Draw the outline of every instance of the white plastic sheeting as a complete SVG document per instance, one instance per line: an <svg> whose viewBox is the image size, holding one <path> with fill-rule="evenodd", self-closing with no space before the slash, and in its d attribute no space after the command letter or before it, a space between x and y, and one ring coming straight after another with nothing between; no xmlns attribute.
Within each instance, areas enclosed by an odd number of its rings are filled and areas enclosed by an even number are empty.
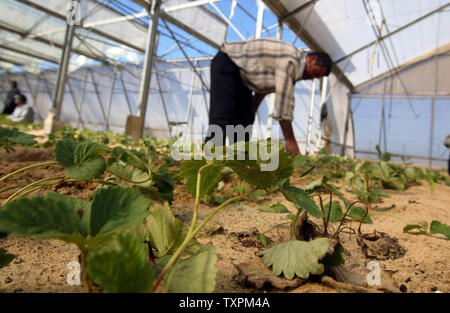
<svg viewBox="0 0 450 313"><path fill-rule="evenodd" d="M71 73L66 86L61 118L73 126L102 130L109 129L123 133L127 114L137 115L141 66L130 64L119 70L108 66L85 67ZM176 62L156 62L151 82L145 128L145 133L161 138L169 138L183 133L185 139L197 141L202 139L206 134L208 123L209 93L202 85L199 78L190 67L188 62L180 60ZM51 100L54 90L56 75L55 71L44 71L37 75L22 73L11 73L0 80L0 100L4 99L9 87L8 81L13 79L19 81L19 87L26 95L40 117L44 119L51 106ZM311 80L296 83L296 104L294 115L293 128L302 153L306 153L307 123L310 101ZM310 152L317 150L319 145L320 89L316 87ZM266 126L268 115L268 97L266 97L258 112L261 119L261 124L255 123L253 130L253 138L262 139L266 137ZM333 115L343 113L333 106L336 97L346 97L345 91L339 96L339 89L335 88L329 100L329 118L334 126L344 124L344 119ZM194 60L197 70L202 76L203 81L209 86L209 60ZM280 127L276 122L272 132L272 138L283 139ZM337 133L336 137L331 138L332 142L340 143L342 135ZM169 126L169 122L181 123L188 122L184 125Z"/></svg>

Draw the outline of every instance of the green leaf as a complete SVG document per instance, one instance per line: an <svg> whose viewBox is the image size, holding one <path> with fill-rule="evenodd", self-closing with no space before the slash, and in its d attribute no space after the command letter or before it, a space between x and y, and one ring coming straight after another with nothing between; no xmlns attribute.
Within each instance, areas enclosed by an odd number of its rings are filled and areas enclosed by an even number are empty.
<svg viewBox="0 0 450 313"><path fill-rule="evenodd" d="M18 144L26 146L30 146L35 144L38 142L33 139L37 137L36 136L28 134L26 134L23 132L15 128L8 128L0 127L0 143L3 145L14 143L12 144Z"/></svg>
<svg viewBox="0 0 450 313"><path fill-rule="evenodd" d="M264 264L269 267L272 266L272 270L277 276L283 273L287 279L293 279L295 275L302 278L308 278L310 274L318 275L323 273L325 267L319 261L324 257L329 247L329 243L327 238L320 238L309 242L294 240L278 244L264 252Z"/></svg>
<svg viewBox="0 0 450 313"><path fill-rule="evenodd" d="M343 249L343 245L342 247L341 243L337 243L332 254L328 254L323 258L322 263L326 266L332 267L344 264L345 261L342 255Z"/></svg>
<svg viewBox="0 0 450 313"><path fill-rule="evenodd" d="M302 165L307 163L309 157L306 155L297 154L293 159L293 165L294 167Z"/></svg>
<svg viewBox="0 0 450 313"><path fill-rule="evenodd" d="M257 187L270 187L274 186L281 181L291 176L293 171L292 160L289 154L284 149L283 145L269 139L268 141L247 142L245 145L245 150L241 148L236 143L234 146L236 152L234 160L228 160L224 162L225 166L232 168L235 173L241 178L250 184ZM273 162L275 168L274 170L270 170L269 162ZM244 160L239 160L237 155L241 155ZM266 160L261 157L262 154L266 159ZM274 157L276 154L277 158Z"/></svg>
<svg viewBox="0 0 450 313"><path fill-rule="evenodd" d="M158 249L160 256L168 254L173 254L183 242L187 234L187 230L183 222L175 217L168 205L163 206L155 205L151 209L151 214L147 219L147 228L150 234L152 246ZM200 248L199 244L194 238L188 245L185 250L186 253L196 253Z"/></svg>
<svg viewBox="0 0 450 313"><path fill-rule="evenodd" d="M450 239L450 226L447 225L436 220L433 220L430 226L430 234L441 234L445 236L449 241Z"/></svg>
<svg viewBox="0 0 450 313"><path fill-rule="evenodd" d="M327 219L329 213L329 221L331 222L335 222L340 221L344 218L344 214L341 208L341 206L339 202L337 201L333 201L331 205L331 213L330 210L330 203L325 204L324 209L324 214L325 219Z"/></svg>
<svg viewBox="0 0 450 313"><path fill-rule="evenodd" d="M57 162L61 165L66 168L73 166L74 162L74 155L76 147L76 142L70 139L63 139L56 144L54 151L55 158Z"/></svg>
<svg viewBox="0 0 450 313"><path fill-rule="evenodd" d="M168 275L163 289L167 292L184 293L206 293L213 292L215 288L217 271L216 267L217 257L215 253L215 247L211 245L208 245L201 248L201 249L197 254L185 259L179 259Z"/></svg>
<svg viewBox="0 0 450 313"><path fill-rule="evenodd" d="M109 150L105 146L95 143L89 142L77 143L70 139L65 139L57 143L54 151L57 162L66 168L66 175L74 179L81 180L89 180L100 177L106 171L106 163L101 154Z"/></svg>
<svg viewBox="0 0 450 313"><path fill-rule="evenodd" d="M17 236L23 236L48 239L53 238L75 243L80 244L84 242L80 220L73 209L67 202L63 202L52 199L45 199L41 197L35 197L31 198L21 198L12 202L7 203L5 207L0 210L0 230L10 233Z"/></svg>
<svg viewBox="0 0 450 313"><path fill-rule="evenodd" d="M406 233L414 235L424 235L428 234L428 230L427 232L428 227L428 223L425 223L421 224L409 224L403 228L403 233Z"/></svg>
<svg viewBox="0 0 450 313"><path fill-rule="evenodd" d="M346 173L345 171L344 180L344 185L348 187L351 186L351 182L352 180L355 176L356 175L352 172L348 171Z"/></svg>
<svg viewBox="0 0 450 313"><path fill-rule="evenodd" d="M88 257L87 270L89 276L94 282L103 287L105 292L136 292L140 293L145 292L151 292L155 278L155 272L151 264L148 260L148 253L144 244L137 238L130 234L116 236L116 244L117 248L92 254Z"/></svg>
<svg viewBox="0 0 450 313"><path fill-rule="evenodd" d="M15 257L14 255L10 254L8 254L6 250L1 248L0 249L0 268L2 268L8 265Z"/></svg>
<svg viewBox="0 0 450 313"><path fill-rule="evenodd" d="M263 246L269 246L273 241L268 237L262 234L258 234L256 237L256 241L257 240L262 243Z"/></svg>
<svg viewBox="0 0 450 313"><path fill-rule="evenodd" d="M66 207L72 208L73 212L79 217L81 218L81 228L83 236L87 237L91 231L89 229L90 225L91 207L91 203L88 201L71 197L65 196L61 194L55 192L47 191L45 195L45 199L52 199L58 201L63 202Z"/></svg>
<svg viewBox="0 0 450 313"><path fill-rule="evenodd" d="M90 227L91 235L95 236L101 234L105 234L119 228L123 228L135 226L139 223L144 221L145 217L151 213L147 209L149 205L150 201L137 191L131 188L115 187L108 187L99 189L94 193L91 212L91 222Z"/></svg>
<svg viewBox="0 0 450 313"><path fill-rule="evenodd" d="M266 191L261 189L258 189L252 192L252 198L257 199L259 197L266 195L267 193Z"/></svg>
<svg viewBox="0 0 450 313"><path fill-rule="evenodd" d="M305 190L313 190L322 186L323 184L324 175L323 177L322 175L319 179L315 180L306 186Z"/></svg>
<svg viewBox="0 0 450 313"><path fill-rule="evenodd" d="M264 212L273 213L289 213L289 211L285 205L278 203L276 204L274 204L269 207L270 206L260 206L260 210Z"/></svg>
<svg viewBox="0 0 450 313"><path fill-rule="evenodd" d="M213 164L213 165L206 167L202 172L200 184L200 198L206 195L212 194L217 187L222 177L221 171L224 165L218 164ZM207 164L205 160L187 160L183 161L180 169L180 175L184 180L184 182L189 192L194 196L196 195L197 179L198 172L201 167Z"/></svg>
<svg viewBox="0 0 450 313"><path fill-rule="evenodd" d="M369 214L366 215L366 211L364 208L360 207L352 207L348 213L347 215L351 218L357 221L361 221L361 219L363 223L373 224L373 222Z"/></svg>
<svg viewBox="0 0 450 313"><path fill-rule="evenodd" d="M280 189L287 200L297 204L301 208L307 211L311 215L318 218L324 217L321 211L314 201L309 197L308 193L301 189L296 187L290 186L284 186Z"/></svg>

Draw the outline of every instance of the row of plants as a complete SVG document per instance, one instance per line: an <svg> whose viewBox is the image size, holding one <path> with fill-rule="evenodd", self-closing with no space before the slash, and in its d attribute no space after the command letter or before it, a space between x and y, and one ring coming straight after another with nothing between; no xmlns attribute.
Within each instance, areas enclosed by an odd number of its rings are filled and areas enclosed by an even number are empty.
<svg viewBox="0 0 450 313"><path fill-rule="evenodd" d="M170 148L170 144L147 140L134 145L121 144L114 146L92 142L84 136L66 134L63 139L54 141L54 160L22 168L0 178L0 183L19 173L49 164L58 164L65 168L65 175L45 178L19 188L4 202L0 211L0 230L15 236L61 240L75 244L80 250L82 279L85 291L125 292L212 292L215 287L217 257L213 245L200 245L195 237L216 214L229 204L254 199L269 193L281 192L286 200L294 204L296 212L292 215L281 202L262 209L267 212L286 213L291 224L290 241L272 245L264 251L263 262L276 274L291 279L295 276L304 278L324 273L326 267L332 267L343 263L342 248L339 237L342 232L356 231L343 223L348 219L372 224L369 213L370 203L375 200L369 176L370 163L353 165L361 177L366 194L357 194L362 199L354 202L344 198L335 185L331 184L326 174L303 189L289 185L297 160L292 159L282 146L274 144L271 140L247 143L243 150L234 149L244 160L221 160L187 160L182 162L178 169L169 169L170 158L162 165L154 160L165 152L159 148ZM74 183L81 181L92 181L98 184L89 201L78 199L47 191L44 196L27 198L30 193L61 182ZM188 227L174 215L170 207L175 184L181 180L195 199L192 220ZM265 150L278 149L280 166L274 171L260 171L260 165L268 161L250 158L251 145L256 145ZM222 198L216 195L225 177L231 173L237 175L242 182ZM306 220L309 215L321 220L311 236L298 234L298 222ZM198 221L198 209L201 201L212 201L216 205L205 219ZM12 256L0 250L0 266L8 263ZM338 227L329 227L333 222Z"/></svg>

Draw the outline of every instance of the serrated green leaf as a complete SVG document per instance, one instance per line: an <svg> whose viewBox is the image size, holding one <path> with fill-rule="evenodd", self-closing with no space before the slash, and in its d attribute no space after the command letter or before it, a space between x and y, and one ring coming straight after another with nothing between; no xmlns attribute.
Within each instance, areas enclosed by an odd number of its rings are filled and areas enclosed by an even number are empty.
<svg viewBox="0 0 450 313"><path fill-rule="evenodd" d="M364 208L360 207L352 207L348 213L347 215L351 218L357 221L359 221L363 220L362 222L364 223L373 224L373 222L369 214L366 215L366 211Z"/></svg>
<svg viewBox="0 0 450 313"><path fill-rule="evenodd" d="M74 155L76 147L76 142L70 139L64 139L60 141L55 145L54 153L56 161L61 165L66 168L70 167L74 165Z"/></svg>
<svg viewBox="0 0 450 313"><path fill-rule="evenodd" d="M235 143L236 154L246 155L244 160L240 160L236 157L232 160L225 161L224 164L229 167L243 179L250 184L257 187L270 187L274 186L281 181L291 176L293 171L292 160L289 154L284 150L284 146L274 141L273 143L270 139L266 141L248 142L245 145L245 149L239 149ZM261 159L261 151L267 152L266 160ZM270 162L274 162L274 170L270 170L269 166ZM272 158L272 149L274 149L273 155L276 155L278 159Z"/></svg>
<svg viewBox="0 0 450 313"><path fill-rule="evenodd" d="M449 241L450 239L450 226L447 225L436 220L433 220L430 226L430 234L441 234L445 236Z"/></svg>
<svg viewBox="0 0 450 313"><path fill-rule="evenodd" d="M15 128L8 128L0 127L0 141L1 145L5 145L13 143L14 144L18 144L26 146L30 146L35 144L38 142L33 139L37 137L36 136L28 134L26 134L23 132Z"/></svg>
<svg viewBox="0 0 450 313"><path fill-rule="evenodd" d="M150 203L151 202L137 191L131 188L115 187L108 187L99 189L94 193L91 211L91 225L90 227L91 235L95 236L101 234L105 234L119 228L133 227L139 223L144 221L145 217L151 213L147 209Z"/></svg>
<svg viewBox="0 0 450 313"><path fill-rule="evenodd" d="M265 190L259 189L252 192L252 196L254 199L258 199L257 198L265 195L268 193Z"/></svg>
<svg viewBox="0 0 450 313"><path fill-rule="evenodd" d="M67 203L51 199L45 199L41 197L34 197L32 198L21 198L12 202L7 203L5 207L0 210L0 230L10 233L17 236L23 236L48 239L53 238L75 243L82 244L85 240L82 233L81 221L72 208L67 205Z"/></svg>
<svg viewBox="0 0 450 313"><path fill-rule="evenodd" d="M215 247L211 245L207 245L202 247L198 253L186 259L179 259L170 272L165 281L164 290L170 292L181 293L208 293L214 291L216 283L217 268L216 267L217 257L215 253Z"/></svg>
<svg viewBox="0 0 450 313"><path fill-rule="evenodd" d="M268 206L260 206L260 210L264 212L273 213L288 213L289 211L285 205L279 203Z"/></svg>
<svg viewBox="0 0 450 313"><path fill-rule="evenodd" d="M151 209L151 214L147 219L147 229L151 238L152 246L158 249L160 256L168 254L173 254L183 242L187 234L187 230L183 222L175 217L168 205L163 206L155 205ZM185 250L186 253L196 253L200 248L199 244L194 238L188 245Z"/></svg>
<svg viewBox="0 0 450 313"><path fill-rule="evenodd" d="M309 242L294 240L278 244L264 252L264 264L269 267L272 266L272 270L277 276L283 273L287 279L293 279L295 275L302 278L308 278L310 274L318 275L323 273L325 267L319 261L324 257L329 247L329 243L327 238L320 238Z"/></svg>
<svg viewBox="0 0 450 313"><path fill-rule="evenodd" d="M151 292L156 275L152 265L148 260L148 254L144 244L137 238L129 234L116 236L116 249L94 253L88 257L87 271L89 276L94 282L103 287L105 292Z"/></svg>
<svg viewBox="0 0 450 313"><path fill-rule="evenodd" d="M202 171L200 185L200 198L206 195L212 194L217 187L222 177L221 171L224 165L221 164L214 164L207 167ZM184 182L189 192L194 196L196 195L197 179L198 172L201 167L207 164L205 160L187 160L183 161L180 169L180 175L184 180Z"/></svg>
<svg viewBox="0 0 450 313"><path fill-rule="evenodd" d="M318 218L324 217L321 211L314 201L309 197L308 193L301 189L296 187L290 186L284 186L280 189L287 200L297 204L301 208L307 211L311 215Z"/></svg>
<svg viewBox="0 0 450 313"><path fill-rule="evenodd" d="M89 235L90 231L89 229L90 225L91 207L91 203L88 201L71 197L65 196L61 194L55 192L47 191L45 195L45 199L52 199L58 201L63 202L65 206L71 208L77 216L81 218L81 225L82 235L86 237Z"/></svg>
<svg viewBox="0 0 450 313"><path fill-rule="evenodd" d="M15 257L15 255L10 254L9 255L5 249L0 248L0 268L2 268L8 265Z"/></svg>
<svg viewBox="0 0 450 313"><path fill-rule="evenodd" d="M329 221L331 222L335 222L340 221L344 218L344 214L341 207L340 203L337 201L333 201L331 205L331 212L330 209L330 202L324 205L324 214L325 219L327 219L329 213Z"/></svg>
<svg viewBox="0 0 450 313"><path fill-rule="evenodd" d="M308 155L304 155L298 154L297 155L293 157L292 162L294 167L302 165L306 163L307 163L308 159Z"/></svg>
<svg viewBox="0 0 450 313"><path fill-rule="evenodd" d="M106 171L106 163L101 154L109 150L105 146L95 143L89 142L77 143L70 139L65 139L57 143L54 151L57 162L66 168L66 175L77 180L89 180L100 177Z"/></svg>

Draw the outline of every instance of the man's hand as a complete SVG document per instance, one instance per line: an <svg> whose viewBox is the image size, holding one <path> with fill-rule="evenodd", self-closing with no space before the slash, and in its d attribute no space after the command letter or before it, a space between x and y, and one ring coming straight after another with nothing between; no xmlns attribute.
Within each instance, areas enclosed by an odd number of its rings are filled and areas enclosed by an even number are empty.
<svg viewBox="0 0 450 313"><path fill-rule="evenodd" d="M292 127L292 122L288 120L284 120L280 121L280 123L285 140L286 144L286 151L293 157L298 154L300 154L299 148L294 135Z"/></svg>
<svg viewBox="0 0 450 313"><path fill-rule="evenodd" d="M293 157L298 154L300 154L299 148L297 143L296 141L286 140L286 151Z"/></svg>

